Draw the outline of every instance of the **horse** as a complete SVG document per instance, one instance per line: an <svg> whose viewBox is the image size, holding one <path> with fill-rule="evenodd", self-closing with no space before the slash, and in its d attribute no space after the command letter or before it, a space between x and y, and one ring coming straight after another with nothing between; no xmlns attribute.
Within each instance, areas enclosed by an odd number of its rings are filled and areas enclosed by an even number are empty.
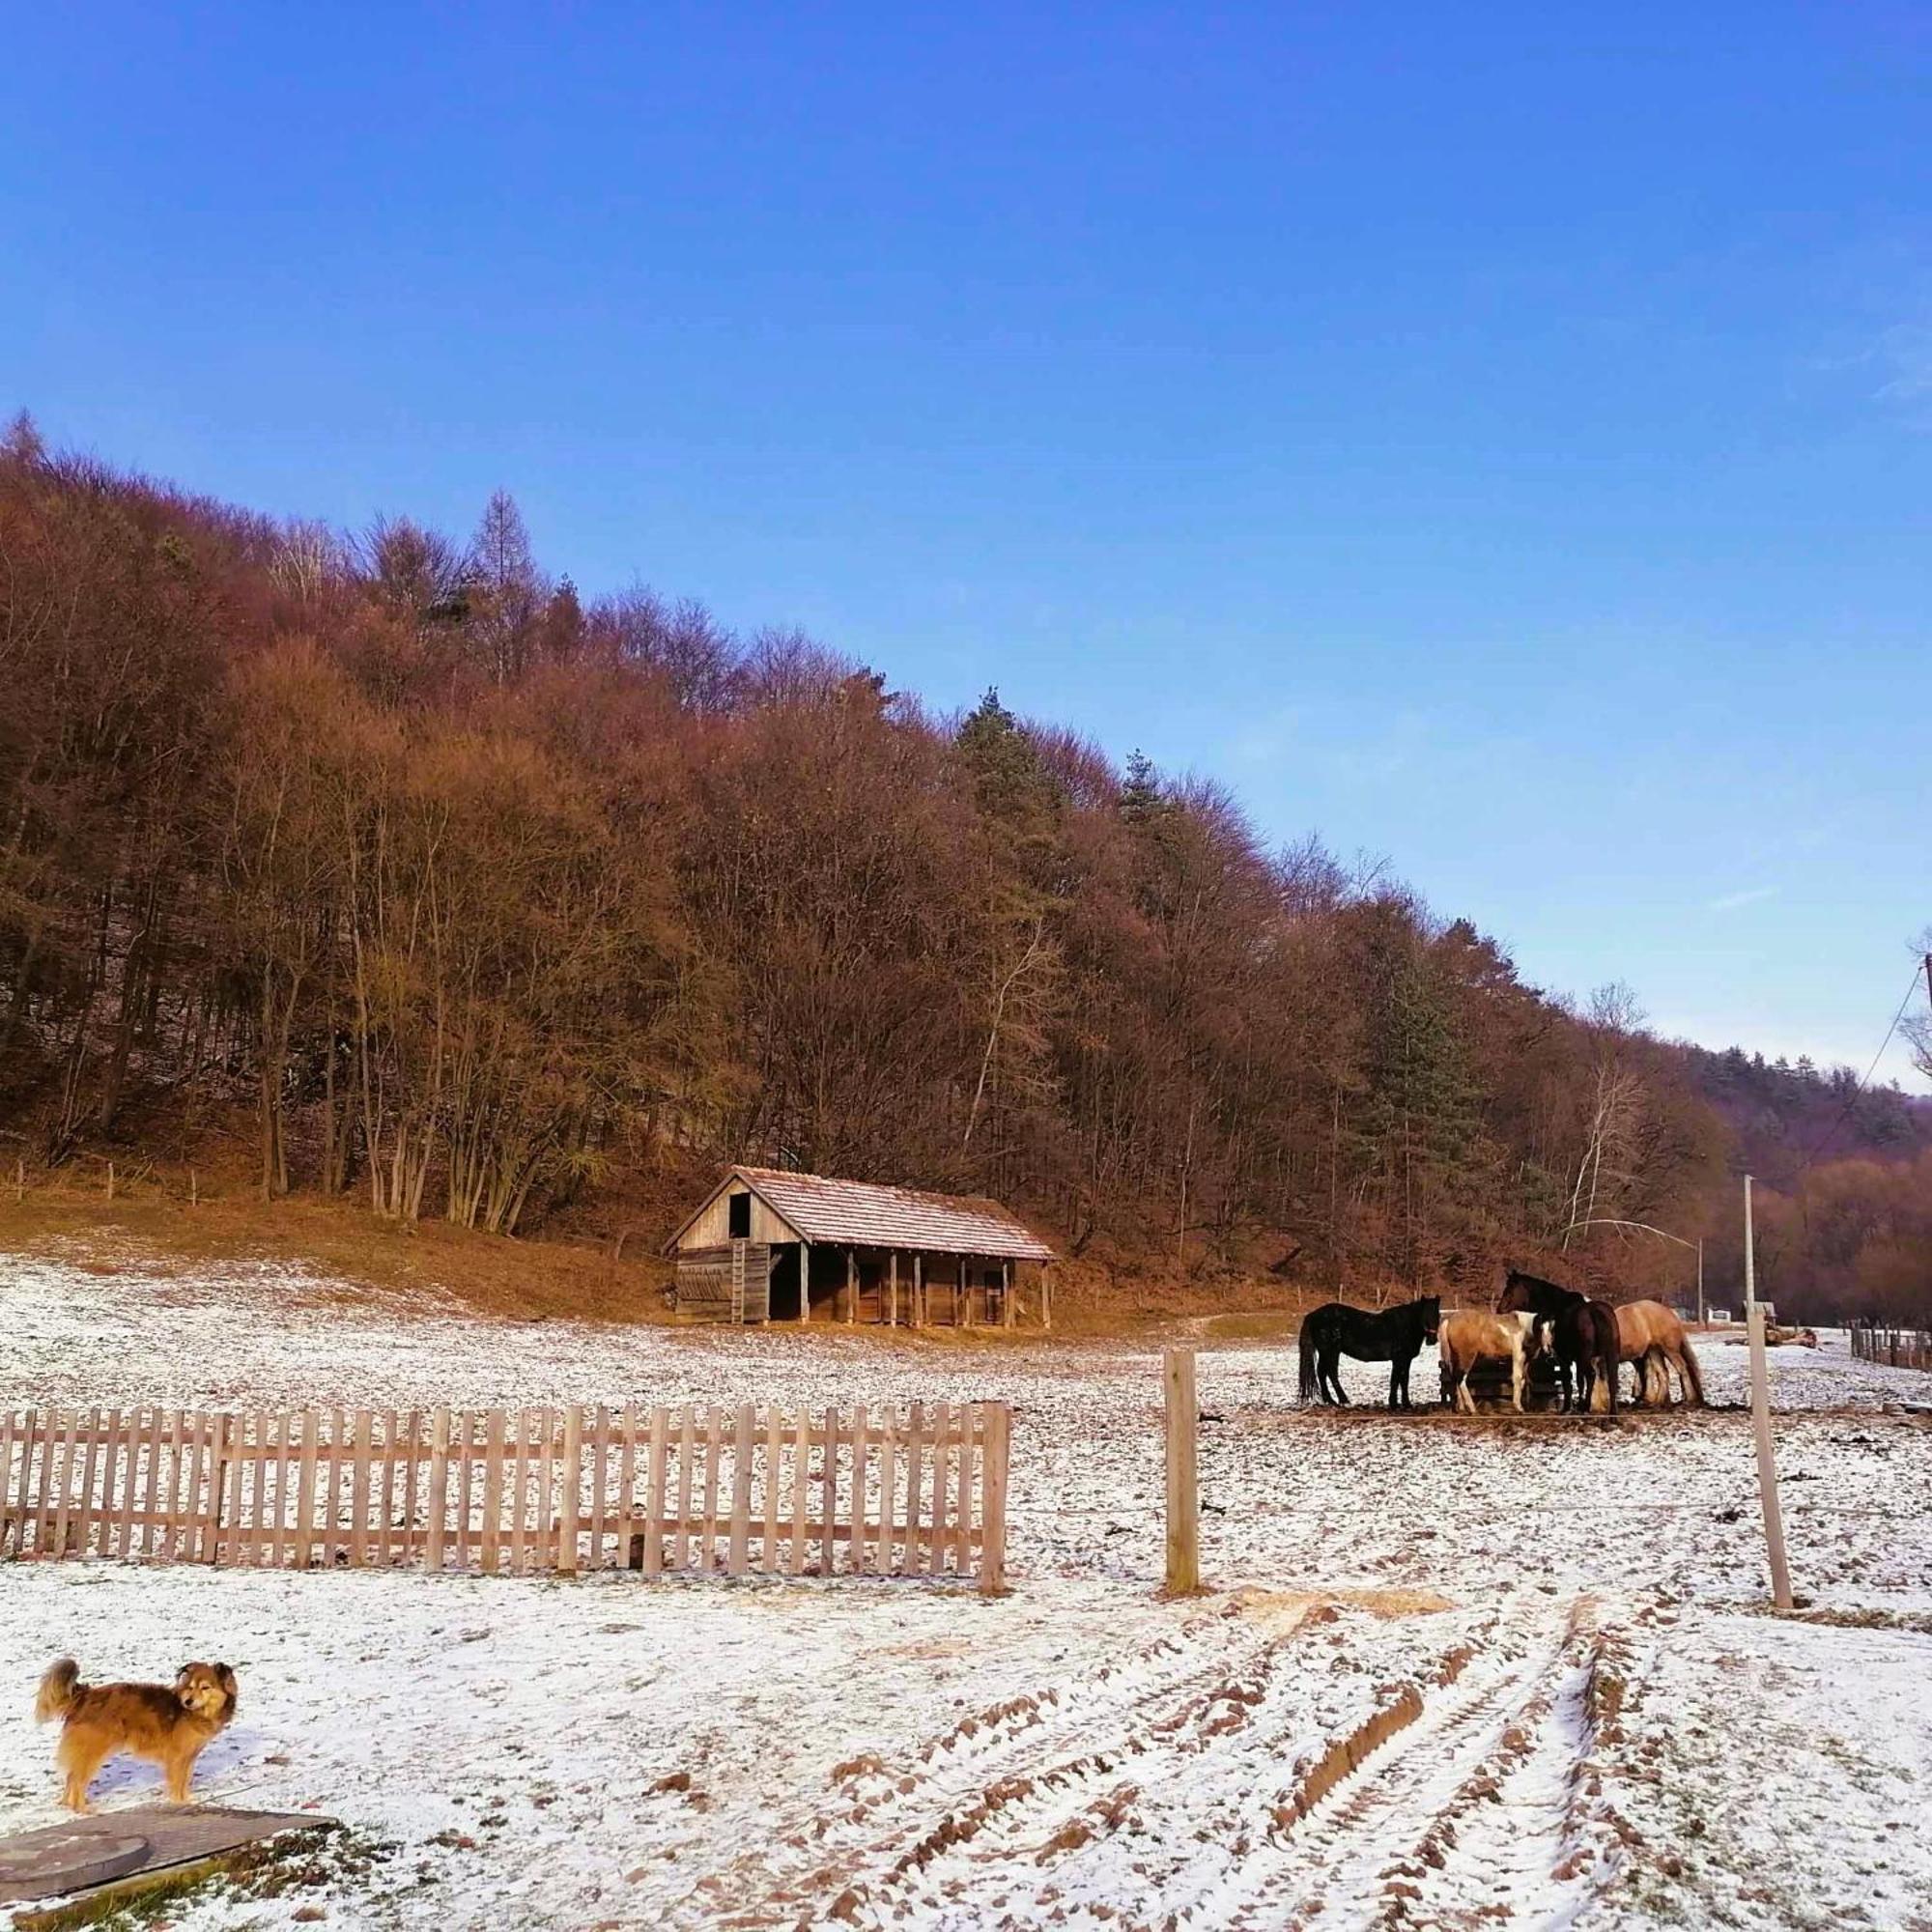
<svg viewBox="0 0 1932 1932"><path fill-rule="evenodd" d="M1534 1314L1527 1312L1508 1314L1480 1310L1454 1310L1440 1317L1438 1343L1443 1402L1473 1414L1476 1406L1465 1385L1471 1369L1482 1359L1502 1359L1510 1361L1513 1406L1520 1413L1527 1362L1537 1351Z"/></svg>
<svg viewBox="0 0 1932 1932"><path fill-rule="evenodd" d="M1619 1360L1632 1362L1636 1368L1636 1399L1644 1403L1653 1399L1653 1377L1655 1380L1655 1399L1667 1406L1670 1399L1669 1367L1676 1367L1683 1401L1702 1406L1705 1401L1700 1370L1682 1321L1669 1309L1658 1301L1646 1299L1620 1305L1614 1311L1617 1325Z"/></svg>
<svg viewBox="0 0 1932 1932"><path fill-rule="evenodd" d="M1300 1398L1304 1403L1319 1397L1324 1403L1350 1404L1337 1373L1343 1351L1359 1360L1391 1362L1389 1408L1412 1407L1407 1383L1412 1363L1424 1343L1436 1341L1440 1311L1439 1296L1419 1297L1378 1314L1336 1301L1321 1305L1304 1318L1299 1334Z"/></svg>
<svg viewBox="0 0 1932 1932"><path fill-rule="evenodd" d="M1540 1326L1548 1328L1562 1392L1562 1406L1566 1411L1573 1406L1571 1370L1576 1369L1577 1398L1585 1408L1595 1408L1597 1388L1601 1385L1608 1413L1616 1414L1618 1390L1618 1335L1615 1312L1607 1305L1513 1268L1508 1272L1499 1308L1506 1312L1531 1312Z"/></svg>

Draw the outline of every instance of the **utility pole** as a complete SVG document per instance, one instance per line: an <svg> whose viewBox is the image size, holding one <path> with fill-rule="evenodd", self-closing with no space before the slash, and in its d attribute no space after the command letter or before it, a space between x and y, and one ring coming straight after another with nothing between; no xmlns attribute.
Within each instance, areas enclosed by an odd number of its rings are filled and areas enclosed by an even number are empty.
<svg viewBox="0 0 1932 1932"><path fill-rule="evenodd" d="M1770 1425L1764 1311L1755 1294L1751 1177L1745 1176L1745 1280L1751 1405L1761 1505L1767 1540L1775 1606L1781 1611L1793 1608Z"/></svg>

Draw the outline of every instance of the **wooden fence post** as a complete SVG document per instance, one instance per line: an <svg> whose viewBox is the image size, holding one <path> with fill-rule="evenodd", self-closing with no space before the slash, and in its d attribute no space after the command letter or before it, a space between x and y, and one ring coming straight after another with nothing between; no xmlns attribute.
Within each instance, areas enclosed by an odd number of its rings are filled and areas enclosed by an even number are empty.
<svg viewBox="0 0 1932 1932"><path fill-rule="evenodd" d="M1752 1300L1747 1308L1751 1390L1750 1397L1762 1513L1764 1521L1775 1606L1782 1611L1793 1608L1793 1600L1783 1532L1768 1405L1768 1367L1765 1355L1765 1321L1763 1305Z"/></svg>
<svg viewBox="0 0 1932 1932"><path fill-rule="evenodd" d="M1166 1593L1171 1596L1192 1595L1200 1589L1198 1521L1196 1358L1192 1349L1168 1348L1164 1359L1166 1435Z"/></svg>
<svg viewBox="0 0 1932 1932"><path fill-rule="evenodd" d="M1007 1492L1010 1431L1010 1408L1005 1402L985 1405L983 1427L982 1496L980 1592L990 1597L1006 1593L1005 1550Z"/></svg>
<svg viewBox="0 0 1932 1932"><path fill-rule="evenodd" d="M1770 1425L1764 1310L1755 1293L1754 1246L1752 1208L1752 1176L1744 1179L1744 1236L1747 1318L1751 1405L1761 1505L1766 1533L1775 1606L1782 1611L1793 1608Z"/></svg>

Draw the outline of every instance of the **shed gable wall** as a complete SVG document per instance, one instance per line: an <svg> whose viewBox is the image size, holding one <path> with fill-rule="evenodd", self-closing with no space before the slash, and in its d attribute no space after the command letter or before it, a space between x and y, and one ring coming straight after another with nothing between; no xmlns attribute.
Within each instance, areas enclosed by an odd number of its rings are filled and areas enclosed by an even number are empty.
<svg viewBox="0 0 1932 1932"><path fill-rule="evenodd" d="M680 1251L727 1246L729 1241L729 1195L743 1189L743 1182L734 1182L719 1191L679 1237L677 1246ZM751 1200L751 1238L753 1242L774 1244L796 1241L799 1236L753 1191Z"/></svg>

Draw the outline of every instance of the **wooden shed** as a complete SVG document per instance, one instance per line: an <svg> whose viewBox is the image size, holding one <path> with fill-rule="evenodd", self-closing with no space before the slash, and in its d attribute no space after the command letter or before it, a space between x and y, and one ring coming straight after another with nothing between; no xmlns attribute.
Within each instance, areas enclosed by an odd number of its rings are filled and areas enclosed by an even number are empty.
<svg viewBox="0 0 1932 1932"><path fill-rule="evenodd" d="M677 1263L676 1308L690 1319L738 1322L830 1320L905 1325L1015 1326L1024 1268L1033 1273L1041 1326L1050 1327L1050 1267L1056 1253L996 1202L764 1168L735 1166L667 1244Z"/></svg>

